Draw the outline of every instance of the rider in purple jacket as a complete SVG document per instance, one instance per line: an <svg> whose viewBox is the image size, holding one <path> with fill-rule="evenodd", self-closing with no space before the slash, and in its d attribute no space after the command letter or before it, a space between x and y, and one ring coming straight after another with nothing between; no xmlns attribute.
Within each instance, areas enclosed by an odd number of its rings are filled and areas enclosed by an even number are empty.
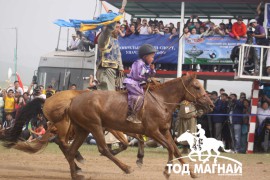
<svg viewBox="0 0 270 180"><path fill-rule="evenodd" d="M143 44L139 49L139 55L140 59L136 60L132 65L131 71L130 72L127 76L123 83L126 84L126 87L128 91L128 100L129 110L127 120L134 123L141 123L141 121L137 119L137 113L141 108L143 104L144 98L144 93L142 85L145 84L149 77L153 76L156 73L154 64L152 64L156 50L152 45L148 44Z"/></svg>

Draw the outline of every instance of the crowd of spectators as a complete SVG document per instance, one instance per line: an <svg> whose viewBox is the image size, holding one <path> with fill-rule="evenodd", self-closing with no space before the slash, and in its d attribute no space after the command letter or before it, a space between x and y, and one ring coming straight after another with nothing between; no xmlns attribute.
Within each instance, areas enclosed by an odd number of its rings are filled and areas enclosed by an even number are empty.
<svg viewBox="0 0 270 180"><path fill-rule="evenodd" d="M14 120L19 109L24 106L29 102L36 98L40 98L45 99L49 98L56 93L60 92L60 90L55 90L52 85L48 85L45 90L44 85L37 85L35 81L29 86L27 91L23 92L25 91L19 86L19 81L15 81L14 84L10 84L7 88L1 89L0 87L0 129L8 129L14 126ZM47 128L47 124L43 116L39 114L29 121L32 123L27 124L27 127L24 127L23 137L30 142L36 138L40 138L45 132ZM91 74L88 79L89 79L89 87L86 89L92 90L96 90L96 85L98 85ZM71 84L68 90L76 90L77 88L76 84Z"/></svg>
<svg viewBox="0 0 270 180"><path fill-rule="evenodd" d="M249 120L251 112L251 106L250 99L247 98L245 93L241 92L239 97L234 93L227 94L222 87L218 93L217 91L207 92L208 95L213 102L215 106L214 111L206 116L205 115L197 119L199 124L200 122L206 131L206 137L213 137L218 140L222 140L226 144L226 148L234 150L235 153L245 153L247 148L247 140L249 125ZM270 102L270 98L261 91L260 91L257 116L255 144L255 151L263 151L263 139L259 138L265 132L259 132L259 129L263 129L267 120L270 119L270 110L269 106Z"/></svg>
<svg viewBox="0 0 270 180"><path fill-rule="evenodd" d="M247 24L244 23L242 16L237 16L236 19L229 18L226 23L222 21L218 24L216 24L210 20L204 21L200 20L199 16L193 15L185 22L183 31L180 29L180 22L177 22L177 24L171 23L166 24L161 20L152 19L140 18L134 19L132 18L129 23L126 19L122 23L117 22L116 26L119 27L116 36L127 37L133 34L136 35L149 35L154 34L167 35L170 40L174 37L177 37L183 32L183 38L188 38L195 39L202 38L215 35L222 36L228 36L235 39L240 40L240 38L244 38L251 37L247 43L251 43L250 39L252 42L254 37L256 45L262 45L269 46L269 41L266 35L265 30L263 26L264 18L264 6L260 2L257 9L257 16L253 19L249 19ZM67 50L72 51L72 50L87 51L94 48L96 41L92 39L98 39L91 32L83 33L77 30L75 35L74 33ZM201 71L226 72L232 72L237 70L233 64L224 65L226 64L206 65L196 66L196 64L191 65L183 64L183 70ZM160 64L156 66L158 70L175 70L177 69L176 65L172 64ZM264 75L266 76L270 75L266 71L267 67L270 67L270 56L268 63L264 62L265 71ZM125 70L129 68L131 64L124 63ZM232 59L233 62L236 59Z"/></svg>
<svg viewBox="0 0 270 180"><path fill-rule="evenodd" d="M218 94L216 91L206 92L215 105L214 111L210 114L204 115L196 120L205 129L207 137L212 137L224 141L227 149L233 149L235 153L245 153L247 148L247 139L249 124L249 119L251 112L251 108L250 99L247 98L245 93L241 92L239 97L234 93L227 94L223 88L221 88ZM14 123L14 119L19 108L36 98L49 98L60 91L55 90L51 84L45 88L41 85L37 85L31 84L29 87L27 92L23 92L19 85L18 81L15 81L13 85L5 89L1 90L0 95L1 99L0 100L2 118L1 125L1 129L7 129L12 127ZM265 125L266 119L270 117L270 110L269 106L270 102L268 95L260 91L259 96L257 123L256 133L257 139L256 147L258 151L262 150L262 146L263 138L259 138L264 131L262 131ZM23 134L24 138L30 142L36 138L40 138L45 132L47 128L47 124L42 115L33 118L30 122L24 129ZM91 74L89 77L89 90L95 90L97 84ZM145 143L147 146L154 147L159 147L160 145L151 139ZM95 143L94 139L90 134L86 141L91 144ZM77 90L76 84L72 84L69 88L71 90ZM130 139L130 145L136 144L135 140Z"/></svg>

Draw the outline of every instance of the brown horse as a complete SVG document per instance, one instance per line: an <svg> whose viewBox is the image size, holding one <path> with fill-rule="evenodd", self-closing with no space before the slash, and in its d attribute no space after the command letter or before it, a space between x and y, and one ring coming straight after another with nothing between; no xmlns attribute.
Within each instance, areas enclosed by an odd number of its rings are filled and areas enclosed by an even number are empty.
<svg viewBox="0 0 270 180"><path fill-rule="evenodd" d="M77 96L83 93L90 93L88 90L82 91L69 90L60 92L49 98L45 101L42 99L36 99L27 104L21 111L17 117L16 122L16 126L11 131L7 133L7 136L4 136L4 131L0 133L0 139L6 139L6 146L11 147L30 153L35 153L47 146L49 140L53 135L50 133L56 134L55 142L59 145L59 147L65 156L69 146L68 141L73 135L72 125L68 115L65 110L68 109L72 99ZM17 144L17 137L20 135L22 127L25 123L25 122L33 117L37 114L42 112L44 114L45 118L49 121L48 126L49 127L45 136L41 140L37 140L31 143L20 141ZM126 138L123 133L118 131L106 128L105 130L110 132L121 142L120 147L111 151L111 153L115 155L126 149L128 146L128 142ZM142 139L141 135L137 135L131 133L127 135L137 138L139 141L137 164L140 168L143 162L144 152L144 148ZM75 157L78 162L84 163L84 160L78 150ZM81 170L76 164L76 168L79 172ZM13 139L8 139L10 135ZM19 122L20 126L17 126Z"/></svg>
<svg viewBox="0 0 270 180"><path fill-rule="evenodd" d="M110 153L109 149L106 145L103 133L103 127L114 129L119 131L139 134L143 134L154 139L168 150L168 163L172 163L173 157L179 158L181 155L175 144L169 131L171 123L171 116L177 104L184 99L199 105L206 112L211 112L214 106L212 102L206 94L204 89L197 79L195 75L187 75L187 76L169 81L157 86L150 91L146 92L144 105L139 114L142 124L134 124L126 120L128 108L127 101L127 94L123 93L108 91L96 91L92 93L85 93L75 97L72 102L68 111L69 116L74 125L75 135L74 141L68 151L66 158L70 164L71 176L73 179L82 178L83 176L77 174L74 160L76 152L83 142L90 131L95 138L100 153L107 157L126 173L131 173L131 168L123 163ZM166 165L164 172L164 174L168 179L169 175L168 170ZM191 177L196 177L192 170L190 171ZM178 160L183 164L185 163L182 158Z"/></svg>
<svg viewBox="0 0 270 180"><path fill-rule="evenodd" d="M70 148L64 147L64 153L70 165L72 178L76 179L82 177L77 174L77 167L74 161L77 151L89 132L92 132L98 144L99 151L104 155L108 157L116 163L126 173L132 172L130 168L121 162L111 154L105 143L102 126L112 129L121 130L125 132L144 134L154 139L168 149L169 153L169 164L172 159L174 154L177 158L181 155L173 141L169 131L171 115L178 103L184 99L195 102L196 105L204 108L205 112L210 111L213 105L209 98L205 96L205 92L199 82L195 79L195 75L191 75L183 78L179 78L154 87L146 94L144 107L140 113L143 124L134 124L125 121L127 112L127 98L126 93L96 91L92 93L78 93L74 91L76 95L74 99L68 96L61 100L57 101L53 101L57 94L50 101L46 102L43 108L45 116L49 116L53 119L49 119L56 126L63 143L67 141L65 138L70 126L70 121L65 118L70 116L74 125L75 134L75 138ZM16 141L19 133L15 130L20 130L23 124L27 120L17 121L14 127L13 133L9 134L7 141L11 141L13 146ZM25 112L34 111L38 111L41 103L36 102L42 100L36 100L32 103L36 106L26 108ZM168 177L167 168L163 173ZM190 176L194 177L193 171ZM24 150L22 145L20 150ZM64 123L62 119L66 119ZM65 113L68 112L69 116ZM69 99L68 101L63 100Z"/></svg>

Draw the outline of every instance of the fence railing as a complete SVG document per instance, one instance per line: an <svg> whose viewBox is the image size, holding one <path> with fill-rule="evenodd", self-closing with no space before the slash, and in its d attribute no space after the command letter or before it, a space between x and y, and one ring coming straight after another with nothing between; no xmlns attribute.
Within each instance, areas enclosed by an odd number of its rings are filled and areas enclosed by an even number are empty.
<svg viewBox="0 0 270 180"><path fill-rule="evenodd" d="M236 74L236 79L238 78L245 79L266 80L270 80L270 74L268 75L266 71L266 67L270 65L270 50L269 52L270 47L268 46L253 45L247 44L242 44L240 47L239 58L237 76Z"/></svg>

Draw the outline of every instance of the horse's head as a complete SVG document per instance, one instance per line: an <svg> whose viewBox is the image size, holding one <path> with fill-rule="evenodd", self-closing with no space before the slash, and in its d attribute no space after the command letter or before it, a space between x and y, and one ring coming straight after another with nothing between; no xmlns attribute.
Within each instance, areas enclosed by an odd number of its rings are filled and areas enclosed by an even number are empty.
<svg viewBox="0 0 270 180"><path fill-rule="evenodd" d="M194 137L193 136L189 131L188 129L186 132L182 134L177 138L177 142L190 141L192 141Z"/></svg>
<svg viewBox="0 0 270 180"><path fill-rule="evenodd" d="M185 100L190 101L188 102L193 102L196 107L196 109L201 109L205 112L203 113L208 113L212 111L213 111L214 105L210 98L207 95L202 85L196 78L196 74L188 74L187 72L187 74L183 79L184 90L185 96L184 95Z"/></svg>

